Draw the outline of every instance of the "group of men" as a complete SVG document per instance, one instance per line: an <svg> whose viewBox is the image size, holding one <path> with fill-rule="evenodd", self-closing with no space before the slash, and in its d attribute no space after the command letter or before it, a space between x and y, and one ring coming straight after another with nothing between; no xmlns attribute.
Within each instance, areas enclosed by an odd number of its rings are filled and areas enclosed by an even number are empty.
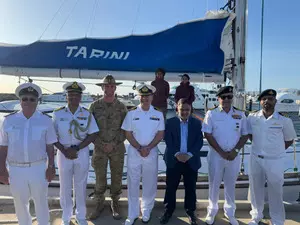
<svg viewBox="0 0 300 225"><path fill-rule="evenodd" d="M16 90L16 94L19 98L22 110L6 116L1 124L0 135L0 182L9 184L14 201L16 212L20 225L32 224L29 208L29 198L33 199L39 225L49 225L49 211L47 199L47 184L55 177L54 146L58 149L57 160L60 183L60 202L62 210L62 225L69 224L73 214L72 191L74 187L76 204L76 220L79 225L86 225L86 189L89 166L89 144L93 142L95 146L91 164L95 170L96 180L94 198L96 205L92 212L88 215L88 219L94 220L100 216L104 208L105 193L107 188L107 169L109 161L111 176L111 185L110 189L111 201L110 207L114 219L121 219L119 200L122 189L122 182L125 148L124 141L128 139L127 159L128 213L125 225L133 225L142 213L142 222L147 223L151 220L151 213L154 205L157 188L158 158L158 145L163 138L166 144L164 159L166 166L166 190L164 202L165 210L160 220L161 225L168 223L174 213L176 204L176 192L182 176L186 192L184 207L191 225L197 225L196 206L196 184L202 156L201 149L203 145L203 133L209 144L210 150L207 158L209 175L209 204L205 221L209 225L214 223L218 208L220 182L224 181L225 195L224 214L232 225L238 224L235 215L235 185L239 171L241 158L239 153L248 139L252 141L249 176L252 208L250 225L257 225L263 217L264 197L264 186L267 179L271 220L273 225L284 225L285 215L282 197L283 193L284 157L285 151L293 142L296 136L292 121L275 111L276 91L271 89L266 90L260 94L259 100L263 110L251 113L247 119L244 112L232 106L234 88L230 86L222 87L217 94L220 105L208 111L202 123L191 115L193 98L180 98L177 102L177 115L165 121L163 112L151 105L156 92L167 97L166 91L156 89L157 82L161 82L160 87L169 88L163 81L157 81L152 85L142 84L137 88L141 104L127 112L126 106L115 97L116 88L120 83L116 82L113 76L107 75L99 85L104 93L103 98L93 102L88 110L80 105L81 95L85 88L83 84L75 82L68 82L63 87L67 94L67 105L54 111L52 119L36 110L38 101L42 94L41 90L36 84L28 83L20 85ZM159 70L156 74L161 80L164 76L164 70ZM140 206L139 198L141 177L142 179L142 198ZM164 108L166 102L162 101L160 106ZM190 79L184 75L181 79Z"/></svg>

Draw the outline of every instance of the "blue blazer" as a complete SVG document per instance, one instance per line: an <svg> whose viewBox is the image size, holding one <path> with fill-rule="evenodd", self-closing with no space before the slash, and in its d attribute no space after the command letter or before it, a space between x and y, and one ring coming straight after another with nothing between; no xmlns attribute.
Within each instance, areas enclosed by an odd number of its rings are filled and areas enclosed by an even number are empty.
<svg viewBox="0 0 300 225"><path fill-rule="evenodd" d="M178 161L175 155L178 152L180 152L181 139L180 120L177 116L166 120L165 136L166 150L165 148L164 158L167 168L173 168ZM193 156L187 162L193 170L197 171L201 166L201 161L200 157L201 155L200 151L203 145L203 138L201 121L191 116L190 116L188 120L188 134L187 147L187 151L193 154Z"/></svg>

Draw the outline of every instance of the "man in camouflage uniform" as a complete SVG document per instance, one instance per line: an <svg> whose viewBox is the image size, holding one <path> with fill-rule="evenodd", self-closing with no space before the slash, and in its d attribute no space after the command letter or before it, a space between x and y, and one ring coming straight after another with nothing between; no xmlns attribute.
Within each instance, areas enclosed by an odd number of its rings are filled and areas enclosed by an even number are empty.
<svg viewBox="0 0 300 225"><path fill-rule="evenodd" d="M121 219L118 203L122 189L122 178L124 161L125 147L124 143L125 139L125 132L120 128L127 113L127 107L115 97L116 86L120 84L116 82L113 76L107 75L102 82L96 85L103 87L101 88L104 92L104 97L92 103L90 107L90 110L93 114L97 122L100 131L98 136L95 141L95 147L92 159L92 165L95 171L96 178L95 191L95 200L98 201L94 211L90 214L89 219L93 220L99 217L104 208L104 202L105 198L104 194L107 188L107 166L109 160L111 175L111 183L110 194L112 199L111 204L112 215L114 219Z"/></svg>

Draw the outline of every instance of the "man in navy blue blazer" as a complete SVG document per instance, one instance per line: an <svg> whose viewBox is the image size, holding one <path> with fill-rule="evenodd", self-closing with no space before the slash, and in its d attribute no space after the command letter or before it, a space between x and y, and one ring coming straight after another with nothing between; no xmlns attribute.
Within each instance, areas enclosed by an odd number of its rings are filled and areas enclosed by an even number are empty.
<svg viewBox="0 0 300 225"><path fill-rule="evenodd" d="M201 166L200 151L203 145L203 138L201 121L191 116L191 104L185 99L180 99L177 104L178 116L168 119L166 123L165 134L165 138L166 148L164 156L164 160L167 168L166 175L166 191L164 201L165 207L165 211L160 220L160 224L167 224L175 209L176 203L176 192L182 175L185 188L185 200L184 205L186 213L189 218L191 225L197 225L197 219L194 213L196 209L196 184L198 175L198 171Z"/></svg>

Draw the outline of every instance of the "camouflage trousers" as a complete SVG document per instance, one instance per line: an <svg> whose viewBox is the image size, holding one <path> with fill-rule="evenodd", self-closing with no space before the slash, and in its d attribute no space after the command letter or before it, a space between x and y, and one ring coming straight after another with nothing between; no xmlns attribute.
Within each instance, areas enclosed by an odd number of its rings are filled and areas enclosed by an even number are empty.
<svg viewBox="0 0 300 225"><path fill-rule="evenodd" d="M96 180L95 187L94 191L95 199L98 203L103 203L105 199L105 193L107 189L107 172L108 162L109 162L111 174L111 181L110 196L113 201L118 201L122 192L122 180L124 161L124 153L125 147L123 143L122 145L113 150L112 152L108 153L103 152L101 148L95 146L95 152L92 159L92 165L94 169L95 173Z"/></svg>

